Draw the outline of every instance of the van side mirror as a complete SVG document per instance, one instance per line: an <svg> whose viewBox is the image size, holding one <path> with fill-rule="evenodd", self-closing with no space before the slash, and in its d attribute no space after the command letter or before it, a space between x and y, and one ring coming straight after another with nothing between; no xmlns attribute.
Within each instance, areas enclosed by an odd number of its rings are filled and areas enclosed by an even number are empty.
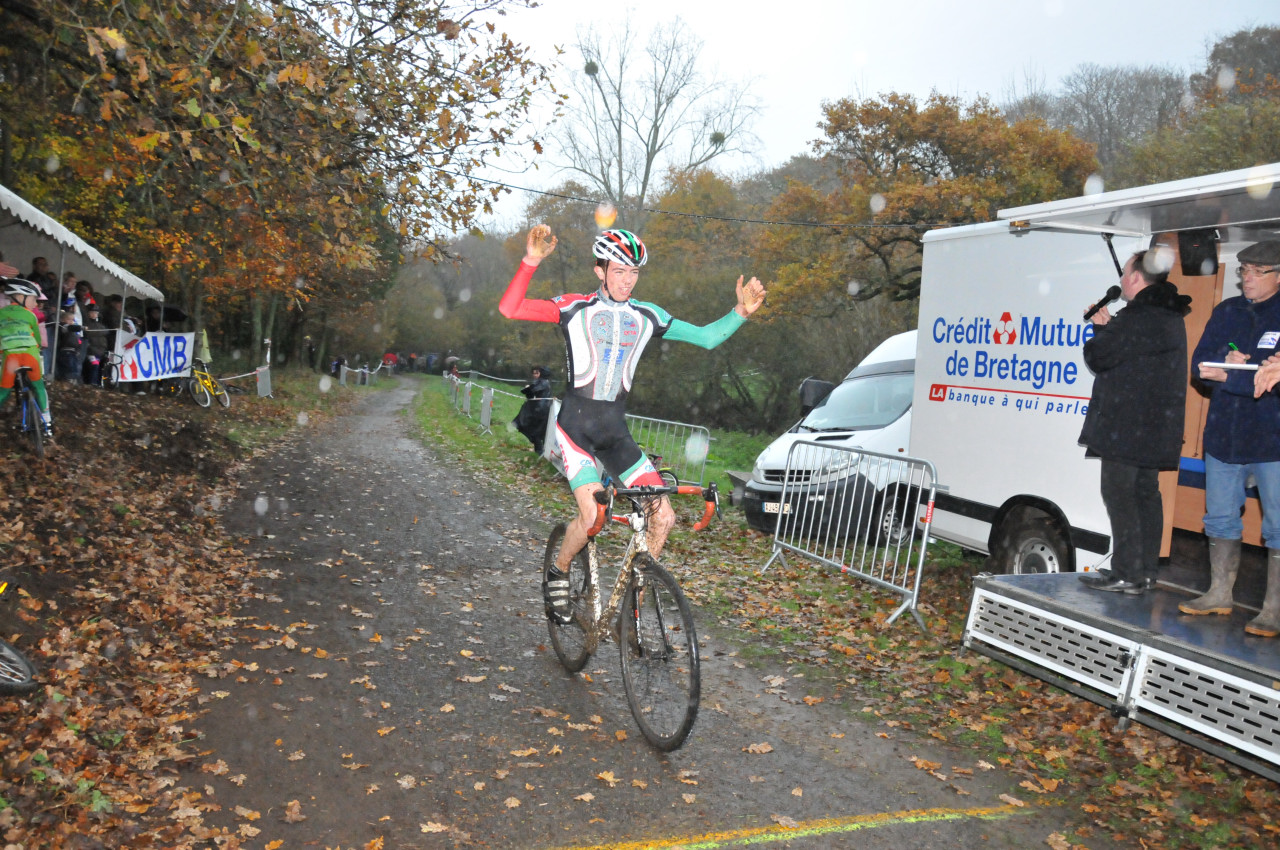
<svg viewBox="0 0 1280 850"><path fill-rule="evenodd" d="M807 414L827 397L836 385L831 382L810 377L803 380L799 388L801 411L802 416Z"/></svg>

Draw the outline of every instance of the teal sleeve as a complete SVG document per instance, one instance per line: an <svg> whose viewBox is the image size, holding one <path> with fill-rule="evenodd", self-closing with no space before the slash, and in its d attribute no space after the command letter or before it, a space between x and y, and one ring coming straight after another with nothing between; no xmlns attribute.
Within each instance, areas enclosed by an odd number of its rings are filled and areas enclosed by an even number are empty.
<svg viewBox="0 0 1280 850"><path fill-rule="evenodd" d="M714 348L726 340L747 321L732 309L728 314L712 323L699 327L677 319L672 319L670 326L664 335L664 339L691 343L707 349Z"/></svg>

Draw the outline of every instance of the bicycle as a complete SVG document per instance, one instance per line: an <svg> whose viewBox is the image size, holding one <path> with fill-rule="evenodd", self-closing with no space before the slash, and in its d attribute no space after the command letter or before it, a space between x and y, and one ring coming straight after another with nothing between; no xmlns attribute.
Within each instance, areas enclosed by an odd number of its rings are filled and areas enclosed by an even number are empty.
<svg viewBox="0 0 1280 850"><path fill-rule="evenodd" d="M718 509L718 494L715 483L706 488L693 485L622 488L607 487L595 495L600 508L586 546L571 562L568 573L571 615L563 619L551 606L547 583L566 530L566 523L557 524L548 538L543 567L543 594L552 647L561 664L570 674L580 671L602 642L613 635L619 644L623 682L630 709L644 737L656 748L667 753L682 746L697 718L700 696L700 663L696 629L690 606L675 578L648 553L646 536L648 507L662 495L701 495L707 507L694 529L705 529ZM596 536L609 517L633 529L607 603L602 605ZM613 515L613 501L618 496L629 498L632 508L628 514Z"/></svg>
<svg viewBox="0 0 1280 850"><path fill-rule="evenodd" d="M39 458L45 458L44 440L46 427L33 391L28 373L34 368L28 365L19 365L14 372L14 385L13 389L19 413L19 430L28 436L31 441L34 454Z"/></svg>
<svg viewBox="0 0 1280 850"><path fill-rule="evenodd" d="M0 639L0 694L13 695L28 693L37 687L34 665L19 651L5 640ZM0 596L9 588L9 581L0 581Z"/></svg>
<svg viewBox="0 0 1280 850"><path fill-rule="evenodd" d="M198 358L193 360L192 373L187 386L192 397L198 405L204 408L208 408L215 397L223 408L229 408L231 403L230 396L225 385L209 373L208 368L204 361Z"/></svg>

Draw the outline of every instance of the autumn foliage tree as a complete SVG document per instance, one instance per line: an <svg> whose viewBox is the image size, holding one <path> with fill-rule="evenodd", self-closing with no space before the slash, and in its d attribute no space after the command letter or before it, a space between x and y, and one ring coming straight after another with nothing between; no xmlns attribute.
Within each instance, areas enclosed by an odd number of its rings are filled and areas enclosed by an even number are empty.
<svg viewBox="0 0 1280 850"><path fill-rule="evenodd" d="M767 229L756 256L775 267L774 305L814 315L832 315L849 309L854 301L884 294L896 299L911 299L918 295L922 234L930 228L991 220L1001 208L1076 195L1097 166L1091 146L1034 118L1011 123L985 98L968 103L935 93L922 104L911 96L893 93L865 100L843 99L824 106L823 138L814 145L817 152L835 164L840 183L831 191L795 183L774 202L767 218L794 223Z"/></svg>
<svg viewBox="0 0 1280 850"><path fill-rule="evenodd" d="M497 190L471 178L489 159L534 136L526 121L530 92L546 83L542 69L497 26L505 5L528 5L527 0L475 0L471 2L287 2L269 6L226 0L88 5L57 0L0 0L5 35L0 42L0 102L4 102L3 181L82 228L91 239L112 246L137 271L162 283L200 281L195 297L274 291L303 304L324 280L360 284L360 270L385 272L403 250L434 257L452 233L469 228Z"/></svg>

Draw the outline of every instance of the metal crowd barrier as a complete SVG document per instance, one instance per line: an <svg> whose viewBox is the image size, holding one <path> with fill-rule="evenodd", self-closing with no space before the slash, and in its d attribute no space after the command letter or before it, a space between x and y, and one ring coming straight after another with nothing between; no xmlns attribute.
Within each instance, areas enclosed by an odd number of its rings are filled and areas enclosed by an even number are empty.
<svg viewBox="0 0 1280 850"><path fill-rule="evenodd" d="M628 428L636 441L646 453L658 459L658 466L670 468L680 482L702 485L705 472L705 463L710 445L710 434L707 427L628 414L626 418Z"/></svg>
<svg viewBox="0 0 1280 850"><path fill-rule="evenodd" d="M902 603L887 620L888 626L908 609L921 627L925 628L917 606L935 496L936 471L930 461L898 455L890 455L816 442L798 441L791 446L778 503L766 503L766 510L777 510L778 517L771 556L761 569L762 573L776 560L785 564L788 551L863 580L902 596Z"/></svg>

